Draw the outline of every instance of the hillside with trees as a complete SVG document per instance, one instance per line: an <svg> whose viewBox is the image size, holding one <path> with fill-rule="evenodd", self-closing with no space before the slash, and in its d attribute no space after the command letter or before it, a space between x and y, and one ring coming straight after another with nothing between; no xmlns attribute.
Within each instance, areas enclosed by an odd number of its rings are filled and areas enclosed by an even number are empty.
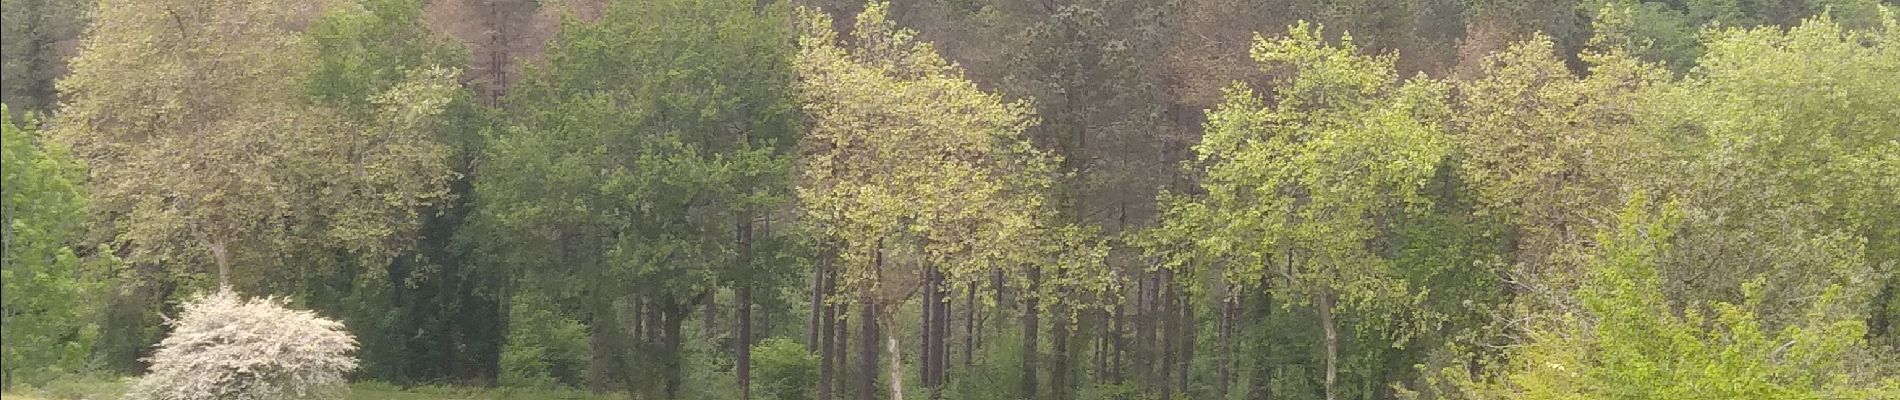
<svg viewBox="0 0 1900 400"><path fill-rule="evenodd" d="M0 130L4 131L0 220L0 389L7 399L942 399L1491 400L1522 399L1900 399L1900 4L1890 0L1414 0L785 0L5 0L0 6Z"/></svg>

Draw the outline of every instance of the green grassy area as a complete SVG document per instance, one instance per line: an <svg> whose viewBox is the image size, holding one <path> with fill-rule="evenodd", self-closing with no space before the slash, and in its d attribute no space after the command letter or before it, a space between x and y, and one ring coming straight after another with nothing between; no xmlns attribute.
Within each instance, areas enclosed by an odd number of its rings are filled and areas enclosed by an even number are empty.
<svg viewBox="0 0 1900 400"><path fill-rule="evenodd" d="M351 400L593 400L616 399L623 397L596 395L581 391L504 388L493 389L446 386L425 386L405 388L383 383L369 382L354 384L347 398ZM108 400L121 398L127 384L120 381L91 378L74 378L47 384L41 387L15 388L0 394L0 400Z"/></svg>

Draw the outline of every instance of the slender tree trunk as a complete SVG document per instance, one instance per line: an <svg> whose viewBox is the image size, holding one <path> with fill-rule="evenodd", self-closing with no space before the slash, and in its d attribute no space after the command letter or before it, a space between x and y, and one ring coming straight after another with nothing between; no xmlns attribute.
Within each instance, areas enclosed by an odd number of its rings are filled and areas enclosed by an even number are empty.
<svg viewBox="0 0 1900 400"><path fill-rule="evenodd" d="M977 349L975 340L977 335L976 320L976 312L977 306L975 285L971 285L966 291L966 297L964 313L965 328L963 345L964 349L963 356L963 362L964 368L968 368L973 365L973 357Z"/></svg>
<svg viewBox="0 0 1900 400"><path fill-rule="evenodd" d="M926 391L935 387L934 378L934 339L937 332L934 328L936 320L934 315L937 310L933 303L937 301L935 288L936 282L934 272L928 266L923 270L922 298L920 310L921 321L919 332L921 336L920 347L920 364L918 368L921 382Z"/></svg>
<svg viewBox="0 0 1900 400"><path fill-rule="evenodd" d="M1234 378L1233 333L1233 316L1236 306L1226 286L1221 285L1220 304L1217 314L1217 365L1215 391L1215 399L1226 399L1230 391Z"/></svg>
<svg viewBox="0 0 1900 400"><path fill-rule="evenodd" d="M812 304L813 309L818 310L822 309L821 320L816 321L821 331L820 340L816 342L820 355L820 366L819 379L817 383L817 400L833 400L833 382L836 374L837 352L834 348L837 338L835 333L836 317L836 308L820 302ZM828 280L822 276L825 272L821 270L821 281ZM825 286L821 282L820 289Z"/></svg>
<svg viewBox="0 0 1900 400"><path fill-rule="evenodd" d="M750 366L751 334L752 323L751 312L750 283L741 278L735 286L735 298L736 338L734 346L735 358L735 373L741 390L742 400L750 400L751 384ZM752 215L748 212L743 214L736 226L738 233L737 237L741 264L746 269L753 267L751 244L753 238Z"/></svg>
<svg viewBox="0 0 1900 400"><path fill-rule="evenodd" d="M1155 313L1161 309L1157 303L1161 289L1161 271L1154 271L1142 280L1142 292L1139 299L1143 301L1134 310L1136 317L1134 328L1139 331L1134 344L1134 358L1143 362L1133 362L1140 373L1140 381L1152 389L1155 384L1155 360L1159 360L1161 355L1155 346L1155 335L1157 331Z"/></svg>
<svg viewBox="0 0 1900 400"><path fill-rule="evenodd" d="M816 263L812 276L809 320L807 330L807 348L813 351L819 350L820 336L824 325L824 297L827 292L824 287L830 258L821 253Z"/></svg>
<svg viewBox="0 0 1900 400"><path fill-rule="evenodd" d="M684 339L682 332L682 328L688 307L675 299L667 299L663 321L663 338L665 349L662 356L664 365L663 370L665 374L665 398L670 400L679 398L683 382L683 366L682 351Z"/></svg>
<svg viewBox="0 0 1900 400"><path fill-rule="evenodd" d="M1270 279L1263 275L1258 295L1260 300L1251 302L1252 315L1251 322L1260 333L1253 339L1257 354L1251 355L1255 360L1250 398L1256 400L1272 400L1272 380L1275 370L1271 331L1268 330L1272 323L1272 313L1273 309Z"/></svg>
<svg viewBox="0 0 1900 400"><path fill-rule="evenodd" d="M1051 339L1053 355L1052 365L1050 372L1051 400L1068 400L1067 393L1070 384L1069 380L1070 360L1069 344L1071 333L1071 323L1067 312L1061 311L1065 306L1056 306L1057 311L1051 317ZM1062 305L1062 300L1052 298L1054 305Z"/></svg>
<svg viewBox="0 0 1900 400"><path fill-rule="evenodd" d="M1176 362L1177 353L1174 344L1179 335L1178 319L1172 312L1172 304L1176 299L1174 287L1169 271L1164 269L1159 272L1163 277L1158 279L1160 292L1156 299L1159 307L1155 311L1154 316L1162 326L1162 330L1158 345L1161 355L1158 371L1152 383L1158 390L1162 400L1169 400L1173 398L1171 374Z"/></svg>
<svg viewBox="0 0 1900 400"><path fill-rule="evenodd" d="M1027 399L1038 398L1039 348L1038 330L1040 326L1039 315L1039 297L1038 293L1041 279L1040 268L1032 265L1028 270L1027 275L1029 282L1028 287L1021 296L1025 308L1022 318L1022 330L1023 340L1022 344L1021 389L1021 397Z"/></svg>
<svg viewBox="0 0 1900 400"><path fill-rule="evenodd" d="M1110 371L1110 381L1118 384L1124 381L1124 362L1126 350L1126 343L1125 332L1127 324L1126 307L1119 301L1115 306L1110 329L1111 362Z"/></svg>
<svg viewBox="0 0 1900 400"><path fill-rule="evenodd" d="M861 327L860 342L859 390L858 397L862 400L874 400L876 392L875 381L875 375L877 370L878 350L878 325L875 318L874 305L874 299L869 286L862 289L860 305L860 323Z"/></svg>
<svg viewBox="0 0 1900 400"><path fill-rule="evenodd" d="M1337 334L1336 323L1332 309L1334 301L1330 293L1323 293L1318 296L1316 303L1325 338L1325 356L1324 391L1326 400L1334 400L1337 368Z"/></svg>
<svg viewBox="0 0 1900 400"><path fill-rule="evenodd" d="M648 338L644 335L645 329L644 324L647 311L644 303L638 294L628 296L629 305L633 312L632 316L632 333L636 341L643 341Z"/></svg>
<svg viewBox="0 0 1900 400"><path fill-rule="evenodd" d="M735 289L735 299L737 323L737 328L735 346L735 370L741 389L742 399L750 400L751 379L750 370L751 330L751 314L750 289L749 285L742 284Z"/></svg>
<svg viewBox="0 0 1900 400"><path fill-rule="evenodd" d="M1107 358L1109 357L1109 337L1108 333L1109 321L1106 311L1100 310L1090 311L1092 325L1097 333L1091 340L1091 357L1093 362L1094 382L1099 383L1104 383L1108 382Z"/></svg>
<svg viewBox="0 0 1900 400"><path fill-rule="evenodd" d="M214 258L214 261L217 265L220 290L232 290L231 283L231 263L226 240L220 239L211 242L208 246Z"/></svg>
<svg viewBox="0 0 1900 400"><path fill-rule="evenodd" d="M717 289L713 289L708 291L702 304L701 330L700 335L705 338L711 339L717 337L715 330L717 327L716 323L718 319L717 314L718 308L717 301Z"/></svg>
<svg viewBox="0 0 1900 400"><path fill-rule="evenodd" d="M1190 389L1192 366L1195 355L1196 334L1197 328L1193 300L1185 291L1181 291L1178 301L1180 312L1180 321L1177 325L1181 326L1179 368L1176 375L1178 389L1184 397L1193 398Z"/></svg>
<svg viewBox="0 0 1900 400"><path fill-rule="evenodd" d="M850 387L848 380L850 374L848 368L850 356L850 311L843 305L833 305L833 311L837 318L833 323L835 340L833 352L835 364L832 387L836 393L836 398L846 398ZM838 272L834 270L829 284L835 292L838 282Z"/></svg>
<svg viewBox="0 0 1900 400"><path fill-rule="evenodd" d="M946 282L946 278L941 270L936 270L936 297L939 300L932 304L938 310L933 314L935 321L934 366L933 389L939 389L947 383L950 357L948 344L951 340L951 321L950 317L954 294L950 290ZM932 398L938 398L941 390L932 390Z"/></svg>

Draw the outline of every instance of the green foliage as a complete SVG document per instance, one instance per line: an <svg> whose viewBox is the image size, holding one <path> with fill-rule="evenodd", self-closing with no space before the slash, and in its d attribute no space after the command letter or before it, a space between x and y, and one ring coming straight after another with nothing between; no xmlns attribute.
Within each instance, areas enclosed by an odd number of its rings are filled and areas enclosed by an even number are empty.
<svg viewBox="0 0 1900 400"><path fill-rule="evenodd" d="M97 285L101 263L82 260L70 246L79 241L86 218L87 198L83 189L84 167L59 144L41 140L31 116L15 123L5 105L0 105L0 234L0 314L0 366L0 387L10 387L17 381L36 385L59 375L77 372L86 360L96 333Z"/></svg>
<svg viewBox="0 0 1900 400"><path fill-rule="evenodd" d="M887 251L899 260L914 260L943 270L950 282L968 282L988 275L992 267L1041 267L1022 258L1025 254L1048 255L1009 244L1013 241L1044 239L1029 232L1042 228L1036 218L1047 211L1042 196L1051 186L1050 162L1023 138L1023 130L1032 122L1027 103L1005 103L1000 96L982 91L912 31L898 28L885 17L885 3L873 3L855 22L853 47L841 47L828 17L808 11L800 25L806 30L796 62L800 77L799 92L814 123L802 145L805 155L798 197L820 240L836 244L842 267L841 291L878 293L874 306L889 307L902 303L915 279L906 283L892 277L922 273L895 268L916 263L893 261L888 269L879 261ZM993 261L1013 256L999 265Z"/></svg>
<svg viewBox="0 0 1900 400"><path fill-rule="evenodd" d="M1668 243L1681 214L1672 202L1655 211L1639 193L1618 218L1614 228L1598 234L1599 247L1589 257L1588 281L1579 293L1588 313L1566 317L1536 330L1514 360L1502 392L1522 399L1651 398L1753 399L1878 398L1900 394L1900 383L1890 377L1878 379L1860 375L1852 354L1866 351L1864 323L1837 309L1845 306L1836 290L1828 290L1801 321L1779 331L1765 331L1749 306L1717 302L1714 314L1705 314L1692 308L1679 315L1662 295L1656 262L1673 249ZM1756 294L1762 282L1756 280L1743 290Z"/></svg>
<svg viewBox="0 0 1900 400"><path fill-rule="evenodd" d="M468 89L456 86L444 94L441 114L422 124L407 127L444 145L451 178L441 199L420 210L417 230L398 239L414 245L397 247L388 261L349 259L326 249L308 249L297 257L312 264L327 263L324 267L302 269L295 279L275 279L268 283L273 292L291 294L320 310L335 312L357 333L364 351L360 377L403 383L452 381L485 382L494 379L503 336L499 303L492 294L498 284L489 267L470 258L454 244L470 208L473 159L480 153L479 129L488 120L475 107ZM373 98L405 84L410 76L466 67L467 50L432 31L423 23L423 2L408 0L351 0L332 6L302 34L316 48L312 68L303 84L308 100L334 110L336 117L360 126L378 126L383 112Z"/></svg>
<svg viewBox="0 0 1900 400"><path fill-rule="evenodd" d="M755 383L766 393L765 398L784 400L812 399L811 389L815 387L818 373L818 357L807 351L805 347L790 339L774 337L764 340L752 349L752 354L755 371Z"/></svg>
<svg viewBox="0 0 1900 400"><path fill-rule="evenodd" d="M586 327L576 320L563 316L555 305L544 296L531 292L515 296L510 306L509 331L499 360L500 368L497 385L511 388L546 389L579 386L590 354L586 340Z"/></svg>
<svg viewBox="0 0 1900 400"><path fill-rule="evenodd" d="M310 40L290 31L299 8L281 1L114 1L101 2L95 29L82 44L71 75L59 83L68 101L54 135L95 167L89 183L99 195L95 210L107 224L101 227L105 242L121 244L131 262L160 265L188 275L214 265L219 282L258 287L280 272L296 272L317 249L342 252L370 266L384 263L412 242L422 208L446 196L449 151L427 130L457 91L454 71L438 68L404 71L402 82L364 99L376 111L366 120L340 118L333 109L309 102L301 88L315 52Z"/></svg>
<svg viewBox="0 0 1900 400"><path fill-rule="evenodd" d="M506 102L522 105L511 111L504 126L489 136L475 186L481 230L468 239L491 254L503 277L519 277L522 289L545 291L555 303L569 306L588 327L597 354L628 354L636 348L616 316L621 299L645 303L650 313L664 314L668 329L676 331L692 310L723 284L767 284L794 264L783 259L793 245L784 238L760 234L742 248L737 239L757 218L790 198L791 152L801 128L793 96L792 44L781 5L755 10L755 2L738 0L668 0L612 3L596 23L566 22L548 50L547 67L534 71ZM668 395L679 395L686 377L685 338L676 332L665 334L651 356L597 374L617 382L649 371L667 382Z"/></svg>
<svg viewBox="0 0 1900 400"><path fill-rule="evenodd" d="M89 15L98 2L86 0L2 0L0 4L0 101L12 106L13 116L54 111L58 95L55 90L55 82L67 67L70 52L62 49L64 42L69 42L81 36L89 22Z"/></svg>
<svg viewBox="0 0 1900 400"><path fill-rule="evenodd" d="M1891 111L1900 108L1900 81L1892 71L1900 71L1900 42L1893 13L1886 13L1882 29L1853 30L1822 16L1785 31L1777 28L1729 29L1713 36L1699 68L1669 90L1655 96L1658 106L1652 118L1674 141L1671 149L1682 163L1660 180L1682 195L1687 211L1679 251L1668 262L1665 290L1678 300L1716 300L1739 304L1758 304L1759 319L1771 328L1802 319L1814 300L1835 285L1844 304L1862 304L1881 290L1879 280L1891 277L1900 261L1900 201L1892 194L1900 191L1900 116ZM1767 280L1756 303L1744 302L1743 284L1760 277ZM1871 310L1857 306L1849 312L1860 314Z"/></svg>

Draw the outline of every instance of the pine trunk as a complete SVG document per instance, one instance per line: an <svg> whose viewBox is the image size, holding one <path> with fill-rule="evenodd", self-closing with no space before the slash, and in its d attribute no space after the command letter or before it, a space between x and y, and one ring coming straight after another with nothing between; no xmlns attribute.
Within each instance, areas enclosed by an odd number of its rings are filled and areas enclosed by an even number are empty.
<svg viewBox="0 0 1900 400"><path fill-rule="evenodd" d="M873 299L870 291L867 287L863 292L860 307L859 321L861 330L859 343L860 347L859 362L859 387L858 399L863 400L874 400L876 395L875 378L877 369L878 351L878 330L872 305Z"/></svg>
<svg viewBox="0 0 1900 400"><path fill-rule="evenodd" d="M1176 374L1178 390L1182 393L1184 397L1193 398L1190 389L1192 366L1195 355L1196 334L1197 328L1192 298L1184 291L1178 296L1181 332L1179 343L1180 349L1179 368Z"/></svg>
<svg viewBox="0 0 1900 400"><path fill-rule="evenodd" d="M934 328L936 308L933 304L936 294L935 287L936 283L934 273L926 267L923 271L922 298L920 309L921 323L918 328L921 338L919 345L920 364L918 369L921 383L926 391L934 387L934 350L933 339L937 333Z"/></svg>
<svg viewBox="0 0 1900 400"><path fill-rule="evenodd" d="M750 361L751 341L751 317L750 286L742 284L735 289L735 312L737 319L735 350L735 371L742 394L741 399L749 400L751 388Z"/></svg>
<svg viewBox="0 0 1900 400"><path fill-rule="evenodd" d="M1179 334L1178 320L1172 312L1172 303L1176 297L1171 277L1167 270L1161 270L1163 277L1157 280L1159 284L1159 295L1156 299L1158 306L1153 315L1162 326L1162 330L1158 345L1161 352L1161 357L1158 371L1151 384L1156 387L1162 400L1169 400L1173 398L1171 373L1176 361L1176 348L1174 344Z"/></svg>
<svg viewBox="0 0 1900 400"><path fill-rule="evenodd" d="M1028 288L1021 296L1024 306L1024 312L1022 318L1022 332L1023 338L1021 355L1022 359L1021 372L1021 397L1028 399L1038 398L1039 348L1039 342L1038 333L1040 325L1039 316L1039 297L1038 293L1041 275L1039 268L1032 266L1028 271L1027 276L1029 280Z"/></svg>
<svg viewBox="0 0 1900 400"><path fill-rule="evenodd" d="M1070 360L1069 344L1071 332L1071 324L1067 312L1056 311L1051 317L1051 337L1053 356L1052 365L1050 372L1051 400L1068 400ZM1061 304L1058 299L1056 304Z"/></svg>
<svg viewBox="0 0 1900 400"><path fill-rule="evenodd" d="M812 304L813 310L817 312L818 318L813 321L819 331L819 340L813 342L819 350L820 362L819 379L817 383L817 400L833 400L833 382L837 373L836 369L839 354L835 347L837 342L836 325L837 311L835 307L825 304L822 300L822 293L829 292L829 283L828 272L821 268L817 273L819 283L814 290L819 290L821 300Z"/></svg>

